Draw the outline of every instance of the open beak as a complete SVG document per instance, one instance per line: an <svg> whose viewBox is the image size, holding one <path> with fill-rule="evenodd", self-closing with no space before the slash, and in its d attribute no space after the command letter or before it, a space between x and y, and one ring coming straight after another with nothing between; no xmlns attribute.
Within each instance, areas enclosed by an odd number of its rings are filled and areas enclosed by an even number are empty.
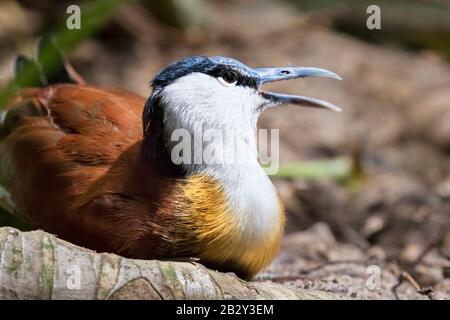
<svg viewBox="0 0 450 320"><path fill-rule="evenodd" d="M265 83L299 78L314 77L322 77L342 80L342 78L336 74L330 71L324 69L308 67L284 67L280 68L259 68L253 69L256 73L259 88ZM328 109L339 112L343 110L335 105L323 100L302 96L277 93L260 90L260 94L266 99L270 101L273 105L277 105L287 103L294 104L306 107L321 108Z"/></svg>

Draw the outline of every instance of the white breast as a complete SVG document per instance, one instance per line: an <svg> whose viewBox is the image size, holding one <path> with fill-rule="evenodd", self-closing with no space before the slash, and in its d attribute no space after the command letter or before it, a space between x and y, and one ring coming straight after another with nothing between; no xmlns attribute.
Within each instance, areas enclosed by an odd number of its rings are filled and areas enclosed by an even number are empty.
<svg viewBox="0 0 450 320"><path fill-rule="evenodd" d="M239 168L230 168L216 174L223 183L231 210L237 217L242 228L242 232L243 238L249 241L249 244L257 244L278 228L280 209L276 191L273 185L259 164L251 166L247 166Z"/></svg>

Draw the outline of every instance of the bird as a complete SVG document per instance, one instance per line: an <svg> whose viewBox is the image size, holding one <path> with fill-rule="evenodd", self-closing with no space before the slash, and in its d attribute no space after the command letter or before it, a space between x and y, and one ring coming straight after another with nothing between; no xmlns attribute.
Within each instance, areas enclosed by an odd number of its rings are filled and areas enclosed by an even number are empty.
<svg viewBox="0 0 450 320"><path fill-rule="evenodd" d="M240 163L178 161L172 155L176 145L171 134L180 128L192 136L200 130L213 128L230 132L255 132L260 114L267 109L288 104L340 111L338 107L326 101L308 97L266 91L261 86L270 82L310 77L341 79L338 75L325 69L309 67L274 67L252 68L235 59L218 56L189 56L169 64L156 74L151 82L149 96L145 98L123 89L88 85L71 66L51 39L43 38L38 46L38 56L34 60L19 55L15 64L16 79L27 69L34 70L34 76L18 83L20 88L3 108L0 119L0 177L9 192L19 214L35 228L40 228L72 243L101 252L112 252L128 258L197 261L210 268L224 272L233 272L242 279L251 280L273 260L280 247L285 224L285 209L277 191L258 161L256 139L252 134L238 142ZM214 161L230 150L230 145L219 143L219 138L211 137L205 148L209 150ZM52 54L53 71L42 64L44 47ZM185 149L181 154L182 161L189 151Z"/></svg>

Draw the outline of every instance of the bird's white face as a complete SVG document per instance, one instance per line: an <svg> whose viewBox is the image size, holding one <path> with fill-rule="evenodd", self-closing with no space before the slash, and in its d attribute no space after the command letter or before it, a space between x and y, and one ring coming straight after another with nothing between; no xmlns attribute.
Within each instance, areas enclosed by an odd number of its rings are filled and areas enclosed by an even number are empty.
<svg viewBox="0 0 450 320"><path fill-rule="evenodd" d="M163 106L164 113L163 120L166 142L173 146L172 141L173 133L180 129L185 129L191 135L190 140L200 136L207 130L217 130L207 141L202 140L203 153L209 148L214 156L214 163L229 162L230 154L233 158L233 163L243 164L249 161L253 163L257 156L255 132L258 117L267 108L287 103L295 104L309 107L317 107L338 110L336 106L322 100L294 95L279 94L262 90L262 85L268 82L307 77L319 77L340 78L335 74L324 69L291 67L277 68L260 68L252 69L233 59L218 57L209 58L203 57L193 57L171 64L155 78L154 84L158 87L157 94L159 101ZM224 139L227 135L235 138L231 144L224 145ZM199 152L193 146L191 153Z"/></svg>
<svg viewBox="0 0 450 320"><path fill-rule="evenodd" d="M173 130L177 125L183 127L189 127L193 126L195 122L200 123L207 128L216 128L250 130L255 128L258 117L261 112L263 107L274 103L262 97L259 91L255 87L237 85L237 81L220 76L216 77L199 72L195 72L180 78L164 88L160 94L163 103L165 107L165 125L169 125Z"/></svg>
<svg viewBox="0 0 450 320"><path fill-rule="evenodd" d="M221 76L217 77L198 72L181 77L166 87L160 92L161 102L164 106L164 125L166 136L166 141L175 141L173 133L180 129L185 129L190 137L188 139L191 143L190 151L192 156L188 159L201 158L196 164L237 164L256 163L257 155L257 148L255 136L256 123L263 106L273 103L262 97L256 88L248 86L241 86L231 79L225 79ZM202 149L195 149L196 141L200 141ZM209 159L205 159L207 154L211 155ZM188 169L194 169L191 165Z"/></svg>

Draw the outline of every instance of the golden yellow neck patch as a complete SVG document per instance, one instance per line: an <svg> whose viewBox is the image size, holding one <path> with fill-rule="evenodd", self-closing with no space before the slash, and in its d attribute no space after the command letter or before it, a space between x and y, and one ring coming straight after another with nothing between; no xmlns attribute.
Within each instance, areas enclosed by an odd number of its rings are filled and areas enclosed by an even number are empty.
<svg viewBox="0 0 450 320"><path fill-rule="evenodd" d="M241 223L238 215L231 211L227 201L227 196L219 180L203 175L197 174L191 176L183 183L179 185L180 189L177 193L180 198L177 212L181 213L177 223L179 229L188 231L186 242L192 254L206 264L215 265L220 265L222 269L228 269L235 272L245 278L251 278L264 267L269 264L277 252L279 248L284 227L284 207L279 200L279 217L278 222L264 237L263 241L253 242L249 241L245 234L248 230Z"/></svg>

